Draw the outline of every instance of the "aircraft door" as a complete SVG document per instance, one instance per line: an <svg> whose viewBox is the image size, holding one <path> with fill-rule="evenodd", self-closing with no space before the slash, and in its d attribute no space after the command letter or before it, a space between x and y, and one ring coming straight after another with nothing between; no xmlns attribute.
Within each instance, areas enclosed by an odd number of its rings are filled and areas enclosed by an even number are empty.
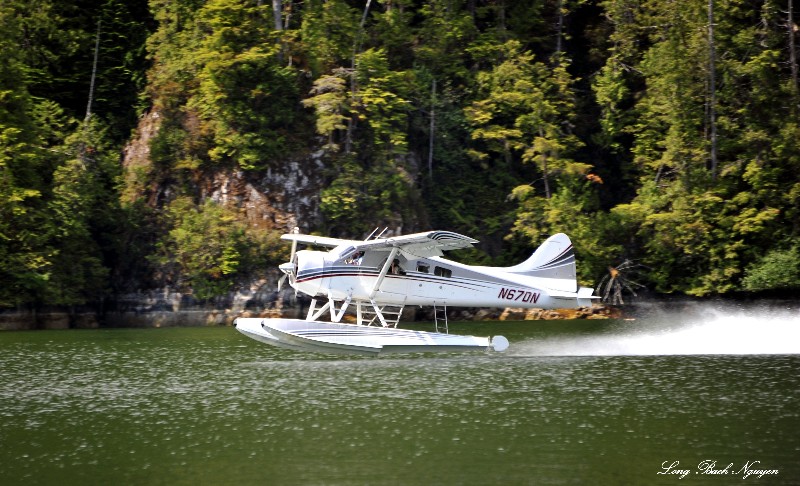
<svg viewBox="0 0 800 486"><path fill-rule="evenodd" d="M409 288L411 297L419 301L424 305L434 302L445 304L453 297L452 287L448 285L448 281L452 275L452 271L431 261L419 261L415 263L415 270L414 277Z"/></svg>
<svg viewBox="0 0 800 486"><path fill-rule="evenodd" d="M390 265L385 278L380 287L381 300L385 300L389 303L403 304L407 301L408 279L408 270L410 263L403 257L398 254L389 265ZM386 259L382 265L386 264Z"/></svg>

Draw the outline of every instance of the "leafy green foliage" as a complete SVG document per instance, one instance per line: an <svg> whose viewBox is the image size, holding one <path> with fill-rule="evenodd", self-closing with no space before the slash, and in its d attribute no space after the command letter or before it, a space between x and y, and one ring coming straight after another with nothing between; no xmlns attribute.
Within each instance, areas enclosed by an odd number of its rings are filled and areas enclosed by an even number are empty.
<svg viewBox="0 0 800 486"><path fill-rule="evenodd" d="M338 234L360 234L368 232L375 227L374 220L391 228L400 228L410 217L410 213L414 208L414 192L408 174L394 165L390 159L383 159L383 164L373 163L367 170L354 160L350 159L344 163L332 184L321 193L320 209L329 221L331 231Z"/></svg>
<svg viewBox="0 0 800 486"><path fill-rule="evenodd" d="M264 168L285 149L285 134L282 129L291 123L295 111L289 104L297 99L294 70L277 65L281 45L275 42L264 42L269 38L264 28L264 9L247 2L210 1L198 13L198 26L204 37L194 54L201 67L198 73L199 87L187 106L197 111L204 125L203 129L213 133L214 147L209 150L210 159L215 162L235 161L243 169Z"/></svg>
<svg viewBox="0 0 800 486"><path fill-rule="evenodd" d="M156 106L160 109L169 132L154 145L163 166L189 170L212 165L235 166L249 170L266 169L288 149L297 112L299 87L296 70L290 66L282 65L284 45L278 35L270 30L271 10L254 2L222 0L215 0L201 5L185 2L158 4L154 6L156 19L160 20L159 29L150 40L152 54L156 61L151 71L153 96Z"/></svg>
<svg viewBox="0 0 800 486"><path fill-rule="evenodd" d="M322 75L348 63L353 55L353 47L356 41L360 12L342 0L312 0L305 3L300 29L303 50L306 54L307 60L315 75Z"/></svg>
<svg viewBox="0 0 800 486"><path fill-rule="evenodd" d="M800 41L785 8L771 0L712 2L716 21L710 34L707 1L639 2L616 0L548 2L382 1L358 4L343 0L283 1L277 30L271 3L246 0L22 1L10 0L0 6L0 229L0 305L73 305L102 300L111 293L147 285L175 285L210 299L286 256L273 231L246 224L241 213L207 201L210 184L219 171L237 171L254 180L314 152L326 185L319 189L320 231L356 237L380 224L404 232L438 227L477 236L483 243L470 257L485 264L514 264L551 233L566 232L576 244L582 281L591 284L621 260L642 263L644 283L658 291L705 295L747 289L791 288L797 280L796 261L800 223L800 96L788 45ZM148 158L121 174L119 152L142 111L153 124ZM91 118L85 119L98 23L100 40Z"/></svg>
<svg viewBox="0 0 800 486"><path fill-rule="evenodd" d="M353 103L358 119L367 123L371 129L374 148L381 153L391 154L404 154L407 150L407 113L409 102L404 97L411 82L410 73L402 71L391 71L385 50L370 49L358 56L355 77L359 88Z"/></svg>
<svg viewBox="0 0 800 486"><path fill-rule="evenodd" d="M316 95L303 101L304 106L315 107L317 133L326 137L328 142L323 148L333 151L338 151L340 146L334 142L334 133L346 129L347 117L344 113L348 110L346 93L348 81L346 72L339 70L345 76L324 75L317 79L310 93Z"/></svg>
<svg viewBox="0 0 800 486"><path fill-rule="evenodd" d="M510 41L502 46L503 57L507 59L488 72L479 73L477 79L480 87L487 93L487 97L474 102L466 111L468 121L475 127L472 133L472 139L483 141L491 152L499 153L508 160L521 157L523 162L533 162L542 173L546 199L551 196L550 182L553 176L562 173L570 176L581 175L591 168L589 164L576 162L568 158L568 154L580 146L580 141L567 129L573 107L571 88L572 81L563 62L549 68L542 63L535 62L531 53L522 52L520 42ZM479 159L486 159L490 155L484 151L472 149L471 154Z"/></svg>
<svg viewBox="0 0 800 486"><path fill-rule="evenodd" d="M745 290L756 291L778 289L800 289L800 252L796 247L790 250L774 250L765 255L762 259L752 264L747 269L742 283Z"/></svg>
<svg viewBox="0 0 800 486"><path fill-rule="evenodd" d="M106 129L100 122L93 119L67 139L67 146L75 156L56 169L53 175L53 196L48 208L49 212L59 224L51 230L52 246L55 250L52 257L52 272L49 289L56 294L48 298L58 303L71 305L100 301L110 289L109 282L110 268L106 260L109 254L115 251L114 233L120 205L114 193L114 185L119 173L114 151L108 144Z"/></svg>
<svg viewBox="0 0 800 486"><path fill-rule="evenodd" d="M248 229L246 225L237 218L236 212L208 200L202 206L196 206L188 197L181 197L172 202L167 209L167 215L171 228L158 245L156 253L150 260L171 270L170 278L177 287L186 290L191 289L198 299L205 300L221 295L231 290L237 277L262 269L266 265L272 265L285 256L276 233Z"/></svg>
<svg viewBox="0 0 800 486"><path fill-rule="evenodd" d="M231 213L209 200L205 205L197 208L189 198L178 198L167 209L167 214L172 223L172 228L159 246L158 263L163 265L170 264L174 266L180 279L177 283L179 288L186 286L193 289L196 296L203 300L227 292L232 284L229 277L238 271L244 246L244 229Z"/></svg>
<svg viewBox="0 0 800 486"><path fill-rule="evenodd" d="M20 185L13 171L14 159L35 157L28 145L22 140L20 131L12 127L0 125L0 278L4 283L0 291L0 306L12 306L29 300L47 284L48 275L46 270L48 262L46 251L42 246L42 238L36 231L39 202L41 190Z"/></svg>

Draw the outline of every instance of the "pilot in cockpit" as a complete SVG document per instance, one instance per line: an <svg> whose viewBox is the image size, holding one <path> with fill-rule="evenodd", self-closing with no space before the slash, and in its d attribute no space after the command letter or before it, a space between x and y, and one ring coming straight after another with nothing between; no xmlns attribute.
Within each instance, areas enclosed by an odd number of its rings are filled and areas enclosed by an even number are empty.
<svg viewBox="0 0 800 486"><path fill-rule="evenodd" d="M400 263L399 259L394 259L391 265L390 270L392 275L405 275L405 272L400 265Z"/></svg>
<svg viewBox="0 0 800 486"><path fill-rule="evenodd" d="M353 255L350 259L346 260L346 262L344 263L361 266L359 265L361 265L363 261L364 253L363 251L359 251L354 254Z"/></svg>

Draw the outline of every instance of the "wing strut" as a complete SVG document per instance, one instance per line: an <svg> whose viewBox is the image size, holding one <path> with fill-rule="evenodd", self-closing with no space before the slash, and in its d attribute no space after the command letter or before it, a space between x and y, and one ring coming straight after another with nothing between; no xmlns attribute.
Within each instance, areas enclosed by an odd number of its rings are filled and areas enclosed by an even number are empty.
<svg viewBox="0 0 800 486"><path fill-rule="evenodd" d="M375 296L378 292L385 278L387 273L399 251L399 248L393 247L385 263L371 292L368 299L373 300Z"/></svg>
<svg viewBox="0 0 800 486"><path fill-rule="evenodd" d="M311 321L315 321L321 317L324 312L331 308L331 301L329 301L319 309L316 309L317 302L316 298L312 298L312 299L306 320Z"/></svg>
<svg viewBox="0 0 800 486"><path fill-rule="evenodd" d="M351 297L349 295L343 302L341 307L337 312L335 300L329 295L328 300L320 309L316 309L317 301L316 297L312 299L306 320L311 321L317 321L326 311L330 311L331 322L337 323L340 322L346 311L351 301Z"/></svg>
<svg viewBox="0 0 800 486"><path fill-rule="evenodd" d="M331 314L331 321L336 323L340 322L346 311L351 301L351 297L349 294L344 301L338 313L336 311L335 302L332 296L329 295L330 308Z"/></svg>
<svg viewBox="0 0 800 486"><path fill-rule="evenodd" d="M376 319L382 327L389 327L396 328L402 315L405 306L392 304L380 305L372 299L369 304L360 302L358 304L358 324L369 326L375 324ZM362 310L362 304L364 307Z"/></svg>

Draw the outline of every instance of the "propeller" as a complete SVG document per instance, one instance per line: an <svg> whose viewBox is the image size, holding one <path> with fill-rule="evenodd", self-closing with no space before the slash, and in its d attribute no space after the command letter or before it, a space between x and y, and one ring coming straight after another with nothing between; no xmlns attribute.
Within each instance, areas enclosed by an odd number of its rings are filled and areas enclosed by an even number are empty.
<svg viewBox="0 0 800 486"><path fill-rule="evenodd" d="M286 263L282 264L278 267L284 274L280 278L278 282L278 292L281 292L283 284L287 278L293 270L293 265L290 261Z"/></svg>
<svg viewBox="0 0 800 486"><path fill-rule="evenodd" d="M278 292L280 292L282 288L283 284L287 277L294 276L296 269L296 264L297 240L292 241L290 261L279 265L279 269L285 274L278 280ZM293 234L299 234L299 227L294 227L292 231Z"/></svg>

